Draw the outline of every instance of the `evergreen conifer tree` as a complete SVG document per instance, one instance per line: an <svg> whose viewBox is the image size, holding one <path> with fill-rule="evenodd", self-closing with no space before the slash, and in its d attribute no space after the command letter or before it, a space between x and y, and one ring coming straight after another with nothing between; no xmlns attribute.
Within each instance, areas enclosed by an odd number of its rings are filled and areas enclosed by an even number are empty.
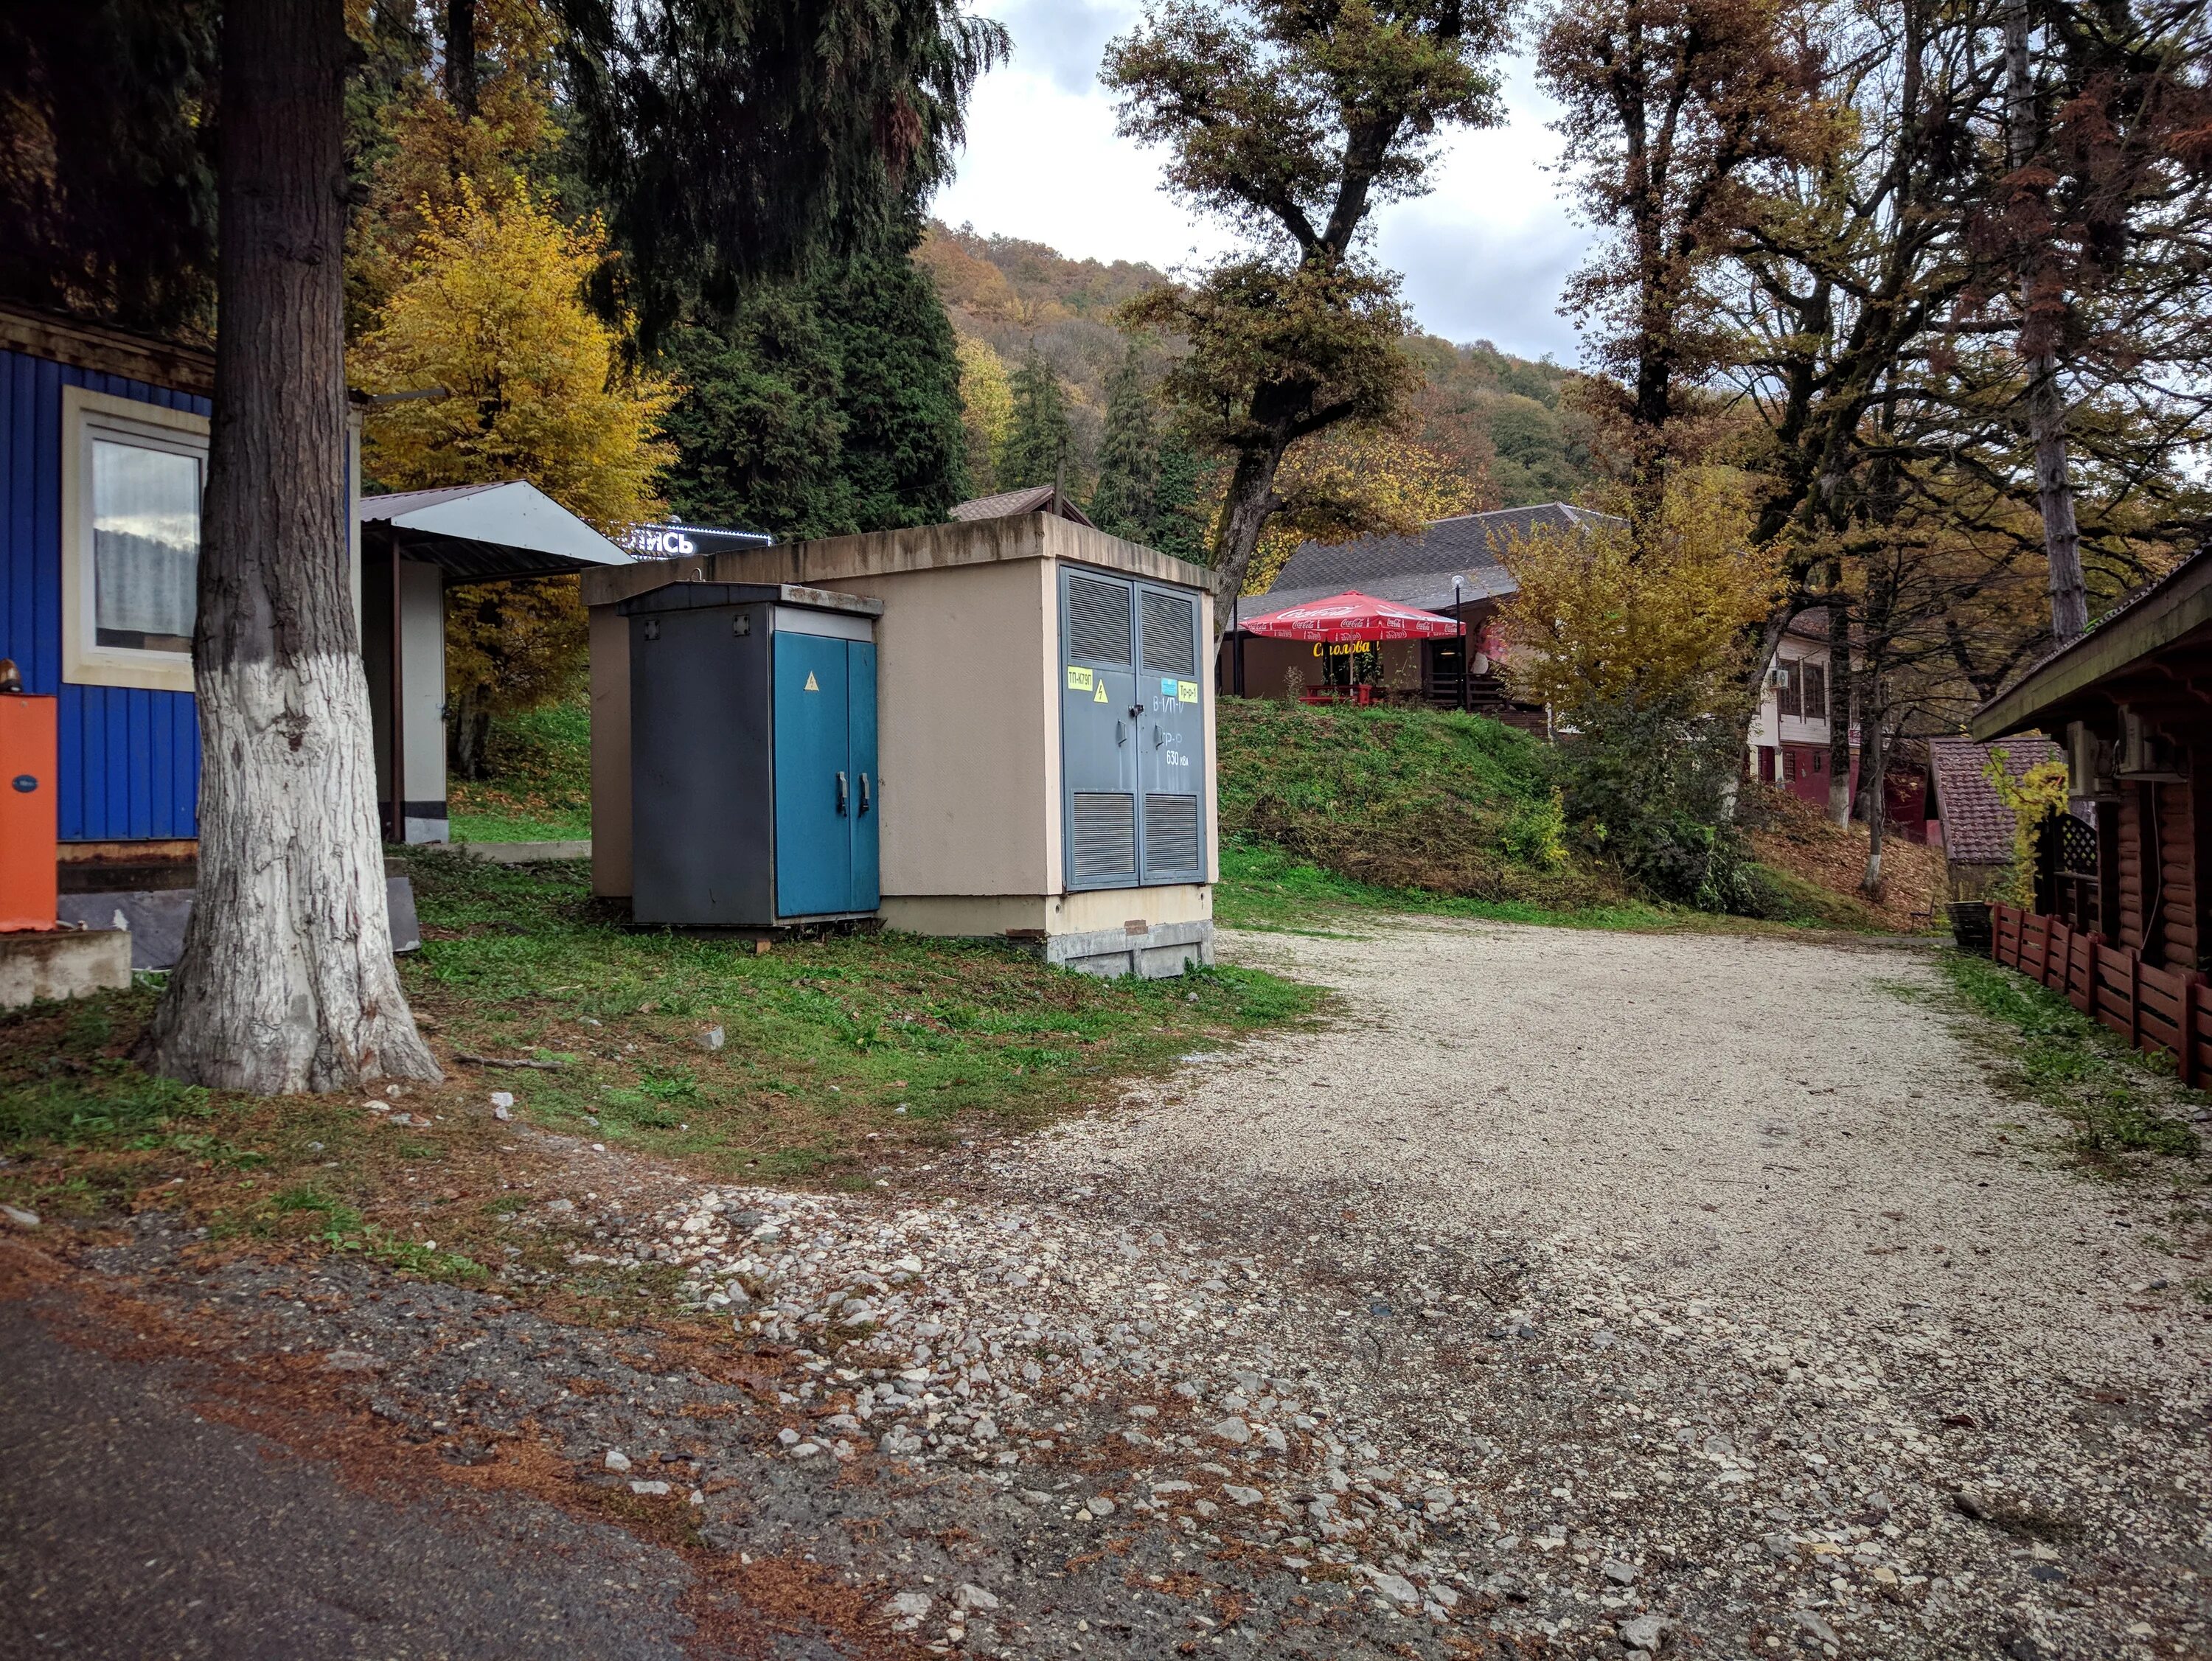
<svg viewBox="0 0 2212 1661"><path fill-rule="evenodd" d="M1149 518L1148 544L1161 552L1203 566L1211 563L1212 543L1209 533L1209 516L1204 497L1201 457L1181 434L1172 432L1162 434L1157 446Z"/></svg>
<svg viewBox="0 0 2212 1661"><path fill-rule="evenodd" d="M1001 491L1067 482L1063 476L1073 460L1073 433L1059 378L1033 348L1012 379L1012 411L1005 442L996 462L996 479Z"/></svg>
<svg viewBox="0 0 2212 1661"><path fill-rule="evenodd" d="M930 278L911 263L905 239L878 253L830 264L799 282L759 286L728 319L681 327L671 336L671 353L684 390L665 425L678 452L665 479L672 509L685 520L803 537L941 522L969 491L955 336Z"/></svg>
<svg viewBox="0 0 2212 1661"><path fill-rule="evenodd" d="M840 470L851 492L854 528L865 530L942 523L969 490L957 338L932 278L908 257L919 232L876 258L861 260L816 288L824 320L837 345L841 377L838 406L845 426Z"/></svg>
<svg viewBox="0 0 2212 1661"><path fill-rule="evenodd" d="M1109 383L1104 427L1099 453L1099 472L1089 507L1090 516L1101 530L1139 543L1152 543L1158 470L1158 446L1150 398L1143 382L1136 347L1133 343Z"/></svg>

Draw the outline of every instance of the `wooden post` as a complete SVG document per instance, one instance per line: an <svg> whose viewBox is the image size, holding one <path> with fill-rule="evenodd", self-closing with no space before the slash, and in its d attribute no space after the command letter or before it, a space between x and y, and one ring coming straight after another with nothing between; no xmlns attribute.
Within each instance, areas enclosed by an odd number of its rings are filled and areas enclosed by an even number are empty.
<svg viewBox="0 0 2212 1661"><path fill-rule="evenodd" d="M2093 1021L2100 1020L2100 953L2103 942L2101 934L2092 932L2087 938L2088 999L2086 1012Z"/></svg>
<svg viewBox="0 0 2212 1661"><path fill-rule="evenodd" d="M2179 1052L2177 1058L2179 1079L2185 1088L2197 1088L2197 1000L2198 990L2203 980L2203 974L2193 973L2184 978L2181 990L2178 1040Z"/></svg>
<svg viewBox="0 0 2212 1661"><path fill-rule="evenodd" d="M2140 953L2130 953L2129 959L2130 969L2129 1039L2131 1048L2141 1048L2140 997L2142 960Z"/></svg>

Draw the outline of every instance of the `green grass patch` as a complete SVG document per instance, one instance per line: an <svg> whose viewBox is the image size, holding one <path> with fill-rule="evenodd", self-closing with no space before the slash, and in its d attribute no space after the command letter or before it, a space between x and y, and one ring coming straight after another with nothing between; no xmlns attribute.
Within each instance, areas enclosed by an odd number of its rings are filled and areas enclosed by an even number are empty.
<svg viewBox="0 0 2212 1661"><path fill-rule="evenodd" d="M1215 889L1214 918L1223 927L1325 931L1356 925L1361 912L1455 917L1566 927L1647 929L1677 926L1683 918L1676 910L1630 899L1571 908L1553 908L1520 900L1491 900L1407 887L1390 887L1356 881L1297 858L1281 847L1247 834L1225 837L1220 846L1220 882Z"/></svg>
<svg viewBox="0 0 2212 1661"><path fill-rule="evenodd" d="M1954 952L1942 955L1942 969L1950 985L1964 1004L2017 1035L2019 1044L2004 1047L2001 1081L2018 1094L2038 1101L2069 1121L2075 1149L2093 1160L2133 1153L2193 1159L2200 1150L2198 1132L2174 1111L2179 1104L2200 1105L2208 1098L2179 1087L2169 1058L2137 1051L2067 1002L2027 977L1982 957Z"/></svg>
<svg viewBox="0 0 2212 1661"><path fill-rule="evenodd" d="M590 836L590 717L587 694L580 688L571 697L543 709L494 719L487 755L489 777L480 781L453 780L449 788L450 826L454 841L578 840Z"/></svg>
<svg viewBox="0 0 2212 1661"><path fill-rule="evenodd" d="M1192 1049L1309 1015L1320 993L1264 973L1223 967L1165 981L1104 981L1049 967L1004 946L881 933L781 943L763 955L750 944L629 928L592 897L580 864L503 868L433 852L412 865L426 943L407 967L410 992L455 1046L488 1054L570 1057L561 1070L500 1074L530 1117L565 1131L705 1159L726 1173L787 1178L854 1174L868 1143L945 1142L967 1121L1019 1129L1103 1095L1113 1078L1165 1067ZM722 1047L705 1049L702 1039L719 1026Z"/></svg>

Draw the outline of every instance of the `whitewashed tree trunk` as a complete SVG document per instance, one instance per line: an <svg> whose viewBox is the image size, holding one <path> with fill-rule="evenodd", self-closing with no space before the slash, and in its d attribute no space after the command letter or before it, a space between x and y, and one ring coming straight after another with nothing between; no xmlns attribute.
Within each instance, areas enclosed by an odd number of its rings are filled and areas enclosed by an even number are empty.
<svg viewBox="0 0 2212 1661"><path fill-rule="evenodd" d="M202 750L198 890L179 959L147 1033L144 1059L157 1071L193 1082L264 1094L344 1088L379 1077L440 1077L403 996L391 949L367 691L350 595L344 485L345 402L342 365L343 0L229 0L224 9L216 379L193 652Z"/></svg>

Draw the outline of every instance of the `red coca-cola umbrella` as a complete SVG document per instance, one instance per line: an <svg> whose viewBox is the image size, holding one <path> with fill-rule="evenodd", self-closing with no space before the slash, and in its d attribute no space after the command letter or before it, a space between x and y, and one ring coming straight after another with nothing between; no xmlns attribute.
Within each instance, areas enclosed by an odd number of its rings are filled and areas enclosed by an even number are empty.
<svg viewBox="0 0 2212 1661"><path fill-rule="evenodd" d="M1462 623L1449 616L1384 600L1353 590L1240 622L1240 627L1249 633L1267 638L1334 643L1441 638L1462 633Z"/></svg>

